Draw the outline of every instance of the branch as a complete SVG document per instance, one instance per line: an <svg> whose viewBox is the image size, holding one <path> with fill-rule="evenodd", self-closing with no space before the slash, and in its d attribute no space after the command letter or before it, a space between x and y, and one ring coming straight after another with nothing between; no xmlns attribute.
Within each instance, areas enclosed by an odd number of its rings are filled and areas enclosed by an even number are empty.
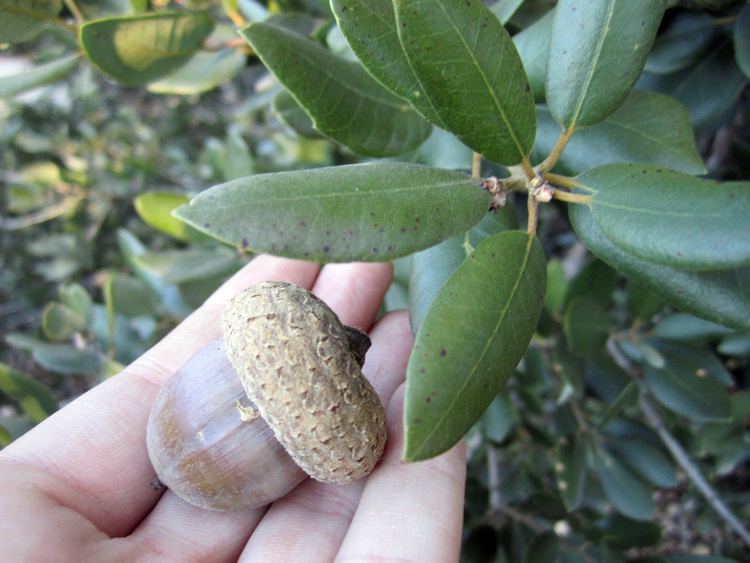
<svg viewBox="0 0 750 563"><path fill-rule="evenodd" d="M715 511L740 537L750 548L750 533L721 499L702 474L682 446L668 430L657 410L645 394L641 393L639 404L646 418L675 460L682 468L689 478ZM642 385L638 372L630 362L619 350L611 338L607 343L607 350L618 365L627 371L640 386Z"/></svg>
<svg viewBox="0 0 750 563"><path fill-rule="evenodd" d="M682 468L696 487L719 516L739 535L746 545L750 546L750 532L731 511L727 505L719 498L718 493L714 490L688 455L682 446L672 435L666 427L658 412L646 395L642 394L639 401L640 406L647 419L676 461Z"/></svg>

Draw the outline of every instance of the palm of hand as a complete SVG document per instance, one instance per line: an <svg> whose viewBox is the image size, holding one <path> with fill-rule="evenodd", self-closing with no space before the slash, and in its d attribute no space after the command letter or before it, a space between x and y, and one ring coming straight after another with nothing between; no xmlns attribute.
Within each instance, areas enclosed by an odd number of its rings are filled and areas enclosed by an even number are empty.
<svg viewBox="0 0 750 563"><path fill-rule="evenodd" d="M402 443L401 414L405 368L412 343L405 313L392 313L373 324L377 310L391 279L391 266L379 264L328 265L322 269L313 264L264 256L258 258L227 282L199 309L157 345L115 377L88 392L0 453L0 542L5 560L116 561L148 560L203 561L304 561L359 560L449 561L457 559L462 519L465 455L462 445L429 462L406 465L399 462ZM308 480L268 508L228 513L211 512L188 505L170 491L157 492L148 484L155 478L145 449L145 429L150 407L161 385L196 351L218 335L218 314L231 296L259 280L285 280L310 289L330 305L344 323L369 330L373 343L364 370L387 408L389 439L382 461L368 478L346 486L326 485Z"/></svg>

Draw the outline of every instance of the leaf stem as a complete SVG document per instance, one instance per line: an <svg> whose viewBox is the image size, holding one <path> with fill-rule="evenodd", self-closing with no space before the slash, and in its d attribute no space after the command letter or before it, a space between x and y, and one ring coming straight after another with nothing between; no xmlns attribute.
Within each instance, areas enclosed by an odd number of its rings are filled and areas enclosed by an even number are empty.
<svg viewBox="0 0 750 563"><path fill-rule="evenodd" d="M750 533L722 500L708 482L680 444L668 430L656 409L646 395L642 393L639 403L641 408L649 422L672 455L718 515L739 535L746 545L750 546Z"/></svg>
<svg viewBox="0 0 750 563"><path fill-rule="evenodd" d="M527 202L528 210L528 217L527 232L531 238L536 236L537 225L538 221L538 201L530 191Z"/></svg>
<svg viewBox="0 0 750 563"><path fill-rule="evenodd" d="M579 186L578 185L575 179L570 177L547 172L544 175L544 179L553 184L564 187L569 189L573 189Z"/></svg>
<svg viewBox="0 0 750 563"><path fill-rule="evenodd" d="M585 205L590 203L592 199L592 196L588 195L572 193L554 189L552 193L554 199L570 203L581 204Z"/></svg>
<svg viewBox="0 0 750 563"><path fill-rule="evenodd" d="M241 13L233 6L231 2L227 1L222 1L222 6L227 17L232 21L234 25L240 28L244 28L247 24L247 22Z"/></svg>
<svg viewBox="0 0 750 563"><path fill-rule="evenodd" d="M528 180L534 179L537 175L532 165L528 158L529 157L524 157L521 162L521 167L526 176Z"/></svg>
<svg viewBox="0 0 750 563"><path fill-rule="evenodd" d="M471 171L472 177L477 178L481 178L481 166L482 158L480 154L476 152L472 152L472 162Z"/></svg>
<svg viewBox="0 0 750 563"><path fill-rule="evenodd" d="M74 0L63 0L65 5L71 13L76 21L79 25L84 22L84 18L81 11L76 4Z"/></svg>
<svg viewBox="0 0 750 563"><path fill-rule="evenodd" d="M568 143L572 137L575 131L575 127L570 127L562 132L558 138L549 154L540 165L538 165L536 169L538 173L543 174L552 169L558 161Z"/></svg>
<svg viewBox="0 0 750 563"><path fill-rule="evenodd" d="M676 438L670 433L660 415L644 391L639 375L636 369L630 362L617 348L614 342L610 339L607 343L607 349L617 364L624 368L638 384L641 388L639 404L647 420L677 462L714 510L740 537L746 545L750 546L750 532L738 519L721 499L718 494L711 486Z"/></svg>

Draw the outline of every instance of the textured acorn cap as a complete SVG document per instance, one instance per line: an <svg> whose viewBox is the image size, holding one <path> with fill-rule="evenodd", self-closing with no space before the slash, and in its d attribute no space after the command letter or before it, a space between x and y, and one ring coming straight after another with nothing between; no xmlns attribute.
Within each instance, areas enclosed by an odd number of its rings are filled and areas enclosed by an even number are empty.
<svg viewBox="0 0 750 563"><path fill-rule="evenodd" d="M365 476L372 470L382 454L386 438L384 409L375 391L362 373L355 353L351 350L347 330L328 306L306 290L294 285L280 282L264 282L247 289L233 299L222 314L221 322L229 358L237 372L248 395L279 441L299 466L314 479L329 483L347 483Z"/></svg>

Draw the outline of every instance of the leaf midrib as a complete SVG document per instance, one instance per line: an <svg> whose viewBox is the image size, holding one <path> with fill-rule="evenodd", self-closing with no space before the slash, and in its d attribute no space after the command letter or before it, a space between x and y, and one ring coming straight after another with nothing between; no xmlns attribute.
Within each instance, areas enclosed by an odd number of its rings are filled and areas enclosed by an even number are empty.
<svg viewBox="0 0 750 563"><path fill-rule="evenodd" d="M260 198L253 200L253 206L260 203L277 202L303 201L305 200L318 200L328 198L352 198L357 200L370 197L375 197L380 198L397 194L439 188L445 188L464 185L468 187L473 183L462 180L456 180L447 182L422 184L401 188L391 188L384 190L379 190L363 192L357 191L349 191L322 193L305 193L288 197L264 198ZM229 203L224 205L214 202L210 206L215 209L236 208L238 205ZM199 196L193 201L198 202L202 200L202 196ZM256 189L268 189L263 186ZM193 202L189 203L192 207ZM210 195L206 192L206 196Z"/></svg>
<svg viewBox="0 0 750 563"><path fill-rule="evenodd" d="M610 0L610 6L601 35L597 44L591 66L591 69L586 79L579 96L578 102L570 121L568 125L568 129L575 129L578 120L584 103L588 96L588 91L591 85L597 64L601 55L606 37L609 31L611 20L613 16L615 2L618 0Z"/></svg>
<svg viewBox="0 0 750 563"><path fill-rule="evenodd" d="M442 0L435 0L441 9L465 48L467 52L483 81L499 113L500 118L504 124L512 140L518 151L519 156L523 159L526 155L519 141L504 109L497 98L494 91L477 60L474 56L473 52L454 22L448 13ZM493 13L492 17L496 19Z"/></svg>

